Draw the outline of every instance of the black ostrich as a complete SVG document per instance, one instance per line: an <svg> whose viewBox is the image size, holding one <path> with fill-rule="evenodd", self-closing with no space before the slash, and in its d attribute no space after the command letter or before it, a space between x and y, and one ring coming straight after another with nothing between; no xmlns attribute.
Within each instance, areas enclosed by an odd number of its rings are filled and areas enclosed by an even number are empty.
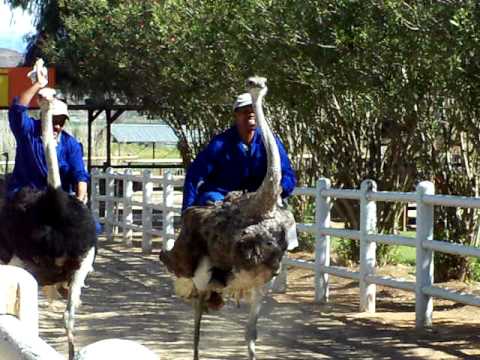
<svg viewBox="0 0 480 360"><path fill-rule="evenodd" d="M76 198L65 193L61 188L50 109L55 93L52 89L40 90L42 115L42 133L48 167L48 188L43 191L24 187L12 199L6 200L0 211L0 263L14 265L24 268L34 276L40 285L47 287L50 296L54 290L68 300L64 318L69 347L69 360L73 359L75 353L73 332L75 311L80 303L80 293L87 275L92 270L96 249L96 229L94 220L88 208Z"/></svg>

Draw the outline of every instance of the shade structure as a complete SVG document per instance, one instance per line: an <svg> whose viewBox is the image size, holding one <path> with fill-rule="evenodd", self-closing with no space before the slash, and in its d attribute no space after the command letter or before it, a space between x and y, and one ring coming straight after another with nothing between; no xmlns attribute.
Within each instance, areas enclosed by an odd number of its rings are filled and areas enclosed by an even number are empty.
<svg viewBox="0 0 480 360"><path fill-rule="evenodd" d="M120 143L155 143L174 146L178 143L178 138L170 126L163 124L114 124L111 129L113 139Z"/></svg>

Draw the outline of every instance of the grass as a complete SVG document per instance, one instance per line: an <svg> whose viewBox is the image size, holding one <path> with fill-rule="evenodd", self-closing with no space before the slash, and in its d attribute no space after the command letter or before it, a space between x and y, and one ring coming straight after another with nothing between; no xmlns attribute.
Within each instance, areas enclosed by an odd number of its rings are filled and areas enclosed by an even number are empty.
<svg viewBox="0 0 480 360"><path fill-rule="evenodd" d="M391 260L388 262L391 264L400 264L412 266L415 266L416 262L416 250L414 247L402 246L392 246L393 252L392 250ZM335 237L331 237L331 251L334 253L339 250L340 242L345 240ZM415 238L415 231L408 231L406 232L401 232L400 236Z"/></svg>
<svg viewBox="0 0 480 360"><path fill-rule="evenodd" d="M412 247L402 246L395 246L395 248L396 248L392 257L392 263L397 264L401 264L415 266L416 262L416 249Z"/></svg>
<svg viewBox="0 0 480 360"><path fill-rule="evenodd" d="M394 246L394 251L392 257L392 263L397 264L401 264L415 266L416 262L416 248L412 247L404 246ZM416 234L415 231L407 231L399 233L401 234L399 235L411 238L415 238Z"/></svg>

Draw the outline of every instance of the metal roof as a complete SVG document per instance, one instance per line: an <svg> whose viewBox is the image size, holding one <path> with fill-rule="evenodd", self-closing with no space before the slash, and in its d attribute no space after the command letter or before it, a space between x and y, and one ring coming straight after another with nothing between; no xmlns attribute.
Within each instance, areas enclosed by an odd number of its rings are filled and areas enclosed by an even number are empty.
<svg viewBox="0 0 480 360"><path fill-rule="evenodd" d="M23 59L23 55L19 52L11 49L1 48L0 49L0 67L17 67L21 63Z"/></svg>
<svg viewBox="0 0 480 360"><path fill-rule="evenodd" d="M117 142L124 143L161 143L167 145L176 145L179 140L169 125L161 124L112 124L111 129L112 136Z"/></svg>

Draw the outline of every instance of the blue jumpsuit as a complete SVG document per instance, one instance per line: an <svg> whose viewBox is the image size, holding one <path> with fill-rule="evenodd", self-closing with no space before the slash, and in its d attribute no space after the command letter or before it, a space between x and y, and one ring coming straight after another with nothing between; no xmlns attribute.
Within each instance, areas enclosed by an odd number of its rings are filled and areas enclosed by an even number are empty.
<svg viewBox="0 0 480 360"><path fill-rule="evenodd" d="M48 172L43 143L41 136L41 122L34 119L28 116L28 108L17 103L17 99L15 99L9 110L9 125L15 137L17 144L14 169L7 186L7 197L12 198L15 193L24 187L30 187L35 189L44 190L47 186L47 178ZM70 194L74 193L76 185L80 182L88 182L90 178L85 168L83 161L83 149L81 144L72 136L63 130L60 136L60 140L56 148L62 186L63 190ZM101 233L101 226L96 220L96 226L97 234Z"/></svg>
<svg viewBox="0 0 480 360"><path fill-rule="evenodd" d="M28 107L18 104L15 99L9 110L9 123L17 144L14 170L8 183L7 192L7 196L11 197L19 190L24 187L29 187L41 190L45 189L47 185L47 166L41 133L41 122L34 119L28 116ZM83 161L83 150L81 144L72 136L63 130L60 136L60 140L56 148L59 165L62 187L67 193L73 193L78 182L89 182L89 176L85 168Z"/></svg>
<svg viewBox="0 0 480 360"><path fill-rule="evenodd" d="M235 125L224 132L214 137L204 150L200 152L187 171L184 187L183 210L194 205L204 205L209 202L222 201L226 194L232 191L239 191L254 192L259 188L266 174L267 164L266 152L261 136L260 129L256 129L252 143L248 146L242 140ZM284 198L290 195L296 186L296 178L284 146L278 138L276 138L281 160L282 176L281 183L283 191L281 196Z"/></svg>

